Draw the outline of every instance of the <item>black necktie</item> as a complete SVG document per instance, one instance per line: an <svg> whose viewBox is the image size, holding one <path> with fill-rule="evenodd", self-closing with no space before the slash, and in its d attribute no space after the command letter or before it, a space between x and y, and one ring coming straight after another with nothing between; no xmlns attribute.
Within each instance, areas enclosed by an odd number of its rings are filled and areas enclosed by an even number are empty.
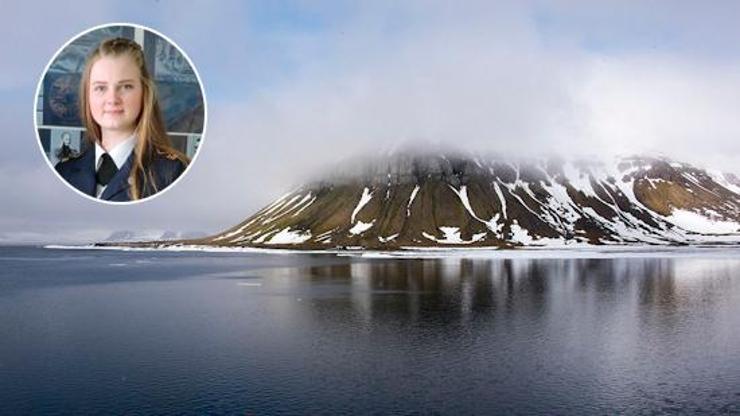
<svg viewBox="0 0 740 416"><path fill-rule="evenodd" d="M106 153L101 156L102 162L96 174L97 183L103 186L107 186L107 185L115 174L117 173L118 169L110 155Z"/></svg>

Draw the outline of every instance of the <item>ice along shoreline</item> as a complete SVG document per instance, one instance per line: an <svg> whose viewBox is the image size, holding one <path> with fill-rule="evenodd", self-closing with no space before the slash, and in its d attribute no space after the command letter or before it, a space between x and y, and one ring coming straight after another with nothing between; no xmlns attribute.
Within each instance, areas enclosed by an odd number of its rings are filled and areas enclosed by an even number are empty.
<svg viewBox="0 0 740 416"><path fill-rule="evenodd" d="M234 247L224 247L200 245L166 245L142 247L119 245L58 245L53 244L42 246L47 249L72 250L94 250L156 252L201 252L205 253L260 254L283 255L287 254L330 255L345 257L377 258L422 259L444 258L509 259L517 258L546 259L650 258L681 258L685 257L696 258L740 258L740 244L710 244L683 246L629 245L592 246L588 245L553 247L524 247L509 249L496 249L488 247L405 247L400 250L367 250L360 248L330 249L322 250L301 250L281 248Z"/></svg>

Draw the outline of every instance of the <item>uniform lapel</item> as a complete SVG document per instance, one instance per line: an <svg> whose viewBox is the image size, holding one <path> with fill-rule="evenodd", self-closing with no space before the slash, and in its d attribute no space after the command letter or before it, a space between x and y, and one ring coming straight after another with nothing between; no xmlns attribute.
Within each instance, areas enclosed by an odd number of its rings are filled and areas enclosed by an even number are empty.
<svg viewBox="0 0 740 416"><path fill-rule="evenodd" d="M68 182L77 189L86 194L94 197L96 192L95 163L95 151L88 149L76 162L72 168L72 172L67 179Z"/></svg>
<svg viewBox="0 0 740 416"><path fill-rule="evenodd" d="M118 195L123 192L127 192L130 185L128 180L133 161L134 153L132 152L124 164L113 177L103 192L100 198L104 200L113 200ZM125 198L127 201L129 198Z"/></svg>

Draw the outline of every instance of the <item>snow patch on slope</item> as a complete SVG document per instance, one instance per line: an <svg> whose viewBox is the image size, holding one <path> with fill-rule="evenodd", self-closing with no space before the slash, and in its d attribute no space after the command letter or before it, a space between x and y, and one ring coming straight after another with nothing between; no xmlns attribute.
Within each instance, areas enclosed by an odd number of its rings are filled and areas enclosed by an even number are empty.
<svg viewBox="0 0 740 416"><path fill-rule="evenodd" d="M409 200L407 204L407 208L406 215L407 217L411 215L410 212L410 208L420 188L419 185L416 185L411 194Z"/></svg>
<svg viewBox="0 0 740 416"><path fill-rule="evenodd" d="M304 197L304 199L297 205L302 207L292 215L294 217L298 215L302 212L308 207L312 204L314 203L317 198L310 193ZM304 203L310 198L312 198L307 202L309 203Z"/></svg>
<svg viewBox="0 0 740 416"><path fill-rule="evenodd" d="M707 172L714 181L723 187L735 193L736 194L740 195L740 186L735 185L728 180L722 172L714 170L708 170Z"/></svg>
<svg viewBox="0 0 740 416"><path fill-rule="evenodd" d="M375 221L376 220L374 220L369 223L365 223L361 221L358 221L349 231L350 234L354 235L358 235L363 233L369 229L374 225Z"/></svg>
<svg viewBox="0 0 740 416"><path fill-rule="evenodd" d="M311 231L291 230L289 226L288 228L282 230L273 236L269 241L265 242L265 244L299 244L304 242L311 238Z"/></svg>
<svg viewBox="0 0 740 416"><path fill-rule="evenodd" d="M740 232L740 223L732 221L727 221L713 220L703 215L686 210L674 209L670 216L664 217L670 222L686 230L702 233L723 234Z"/></svg>
<svg viewBox="0 0 740 416"><path fill-rule="evenodd" d="M542 238L534 236L531 236L527 230L519 226L515 220L510 227L512 234L510 241L520 243L524 245L536 246L559 247L569 245L576 245L580 243L575 240L567 240L563 238Z"/></svg>
<svg viewBox="0 0 740 416"><path fill-rule="evenodd" d="M460 230L458 227L444 226L440 226L439 229L444 235L444 238L439 239L432 235L422 231L422 235L426 238L435 242L445 244L470 244L481 240L485 237L486 233L473 234L471 241L462 240Z"/></svg>
<svg viewBox="0 0 740 416"><path fill-rule="evenodd" d="M372 193L366 186L363 190L362 195L357 205L353 211L351 217L351 223L355 223L355 217L360 211L372 198L373 191Z"/></svg>
<svg viewBox="0 0 740 416"><path fill-rule="evenodd" d="M498 220L500 216L497 212L490 220L485 220L477 216L477 215L473 210L471 205L469 199L467 192L467 187L463 185L459 190L451 186L450 187L455 193L458 197L469 214L478 221L486 225L486 227L500 238L502 237L501 231L504 224L499 224Z"/></svg>
<svg viewBox="0 0 740 416"><path fill-rule="evenodd" d="M397 233L386 237L379 236L378 239L381 243L386 243L395 239L401 234Z"/></svg>

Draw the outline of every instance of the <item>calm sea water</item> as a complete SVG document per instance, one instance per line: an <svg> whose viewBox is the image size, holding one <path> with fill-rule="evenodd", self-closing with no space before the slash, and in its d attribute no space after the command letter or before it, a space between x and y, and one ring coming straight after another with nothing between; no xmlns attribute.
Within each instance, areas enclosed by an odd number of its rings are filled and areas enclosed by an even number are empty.
<svg viewBox="0 0 740 416"><path fill-rule="evenodd" d="M40 248L4 247L0 249L0 414L551 414L740 414L740 257L710 258L520 259L353 259L334 256L45 250Z"/></svg>

